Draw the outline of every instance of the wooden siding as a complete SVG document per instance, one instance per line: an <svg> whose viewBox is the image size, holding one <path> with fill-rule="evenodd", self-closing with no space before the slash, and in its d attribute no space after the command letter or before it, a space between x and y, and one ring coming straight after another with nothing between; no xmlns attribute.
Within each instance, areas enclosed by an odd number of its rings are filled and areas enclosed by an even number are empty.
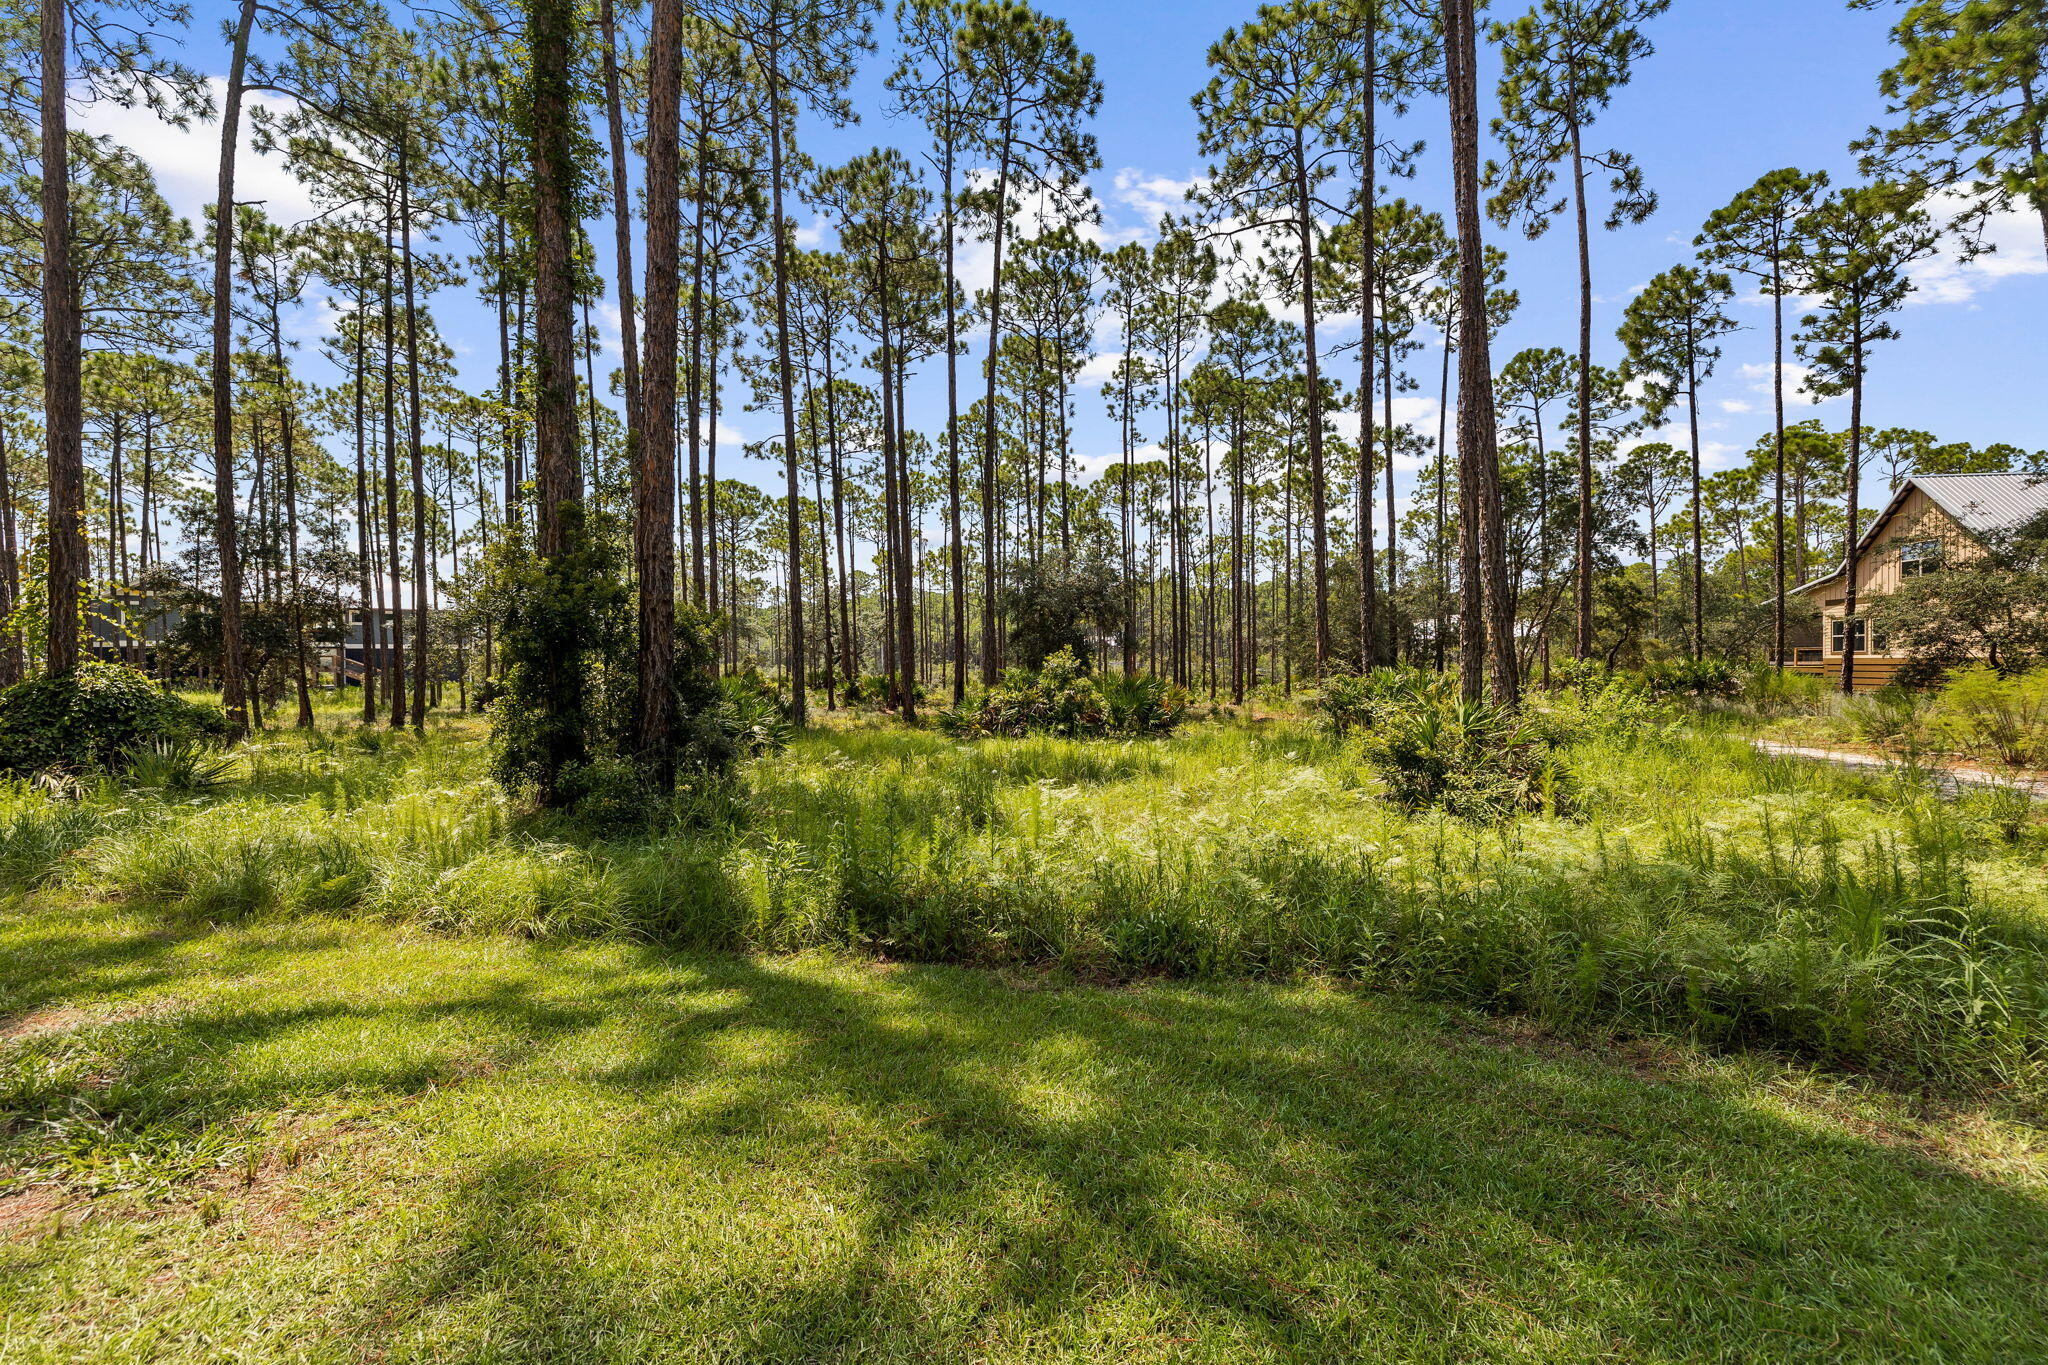
<svg viewBox="0 0 2048 1365"><path fill-rule="evenodd" d="M1881 656L1858 655L1854 663L1853 691L1859 693L1876 691L1894 681L1896 673L1908 663L1906 659ZM1787 666L1790 671L1824 677L1831 685L1839 686L1842 664L1840 655L1832 655L1823 660L1802 659Z"/></svg>
<svg viewBox="0 0 2048 1365"><path fill-rule="evenodd" d="M1917 486L1911 487L1895 513L1884 521L1858 559L1857 583L1859 615L1871 600L1897 591L1903 581L1900 566L1900 550L1904 543L1939 540L1944 561L1952 563L1983 554L1982 545ZM1833 622L1842 619L1845 609L1845 585L1839 576L1808 589L1806 595L1817 603L1823 661L1820 665L1794 665L1802 671L1839 672L1841 655L1835 644ZM1858 692L1882 686L1905 660L1887 657L1881 650L1858 655ZM1866 669L1881 680L1864 687L1861 676Z"/></svg>

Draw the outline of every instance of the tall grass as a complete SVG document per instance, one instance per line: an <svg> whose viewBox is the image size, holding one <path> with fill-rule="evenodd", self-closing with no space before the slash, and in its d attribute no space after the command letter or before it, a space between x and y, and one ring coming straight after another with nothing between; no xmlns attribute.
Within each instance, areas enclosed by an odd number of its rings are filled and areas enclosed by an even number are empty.
<svg viewBox="0 0 2048 1365"><path fill-rule="evenodd" d="M661 832L609 839L523 821L481 773L476 735L458 725L419 740L364 731L273 738L242 752L247 774L228 794L182 796L109 788L60 802L20 788L0 794L0 879L16 890L52 884L200 920L310 913L377 916L437 927L545 935L611 933L741 951L836 946L918 959L1057 964L1095 974L1241 975L1308 971L1570 1023L1687 1034L1930 1078L1979 1078L2040 1091L2048 1048L2048 890L2040 821L1972 801L1949 803L1910 782L1762 758L1736 740L1699 732L1577 746L1581 818L1526 817L1489 829L1394 811L1345 745L1299 726L1206 724L1170 741L954 740L881 727L803 735L790 750L751 762L740 785L693 793Z"/></svg>

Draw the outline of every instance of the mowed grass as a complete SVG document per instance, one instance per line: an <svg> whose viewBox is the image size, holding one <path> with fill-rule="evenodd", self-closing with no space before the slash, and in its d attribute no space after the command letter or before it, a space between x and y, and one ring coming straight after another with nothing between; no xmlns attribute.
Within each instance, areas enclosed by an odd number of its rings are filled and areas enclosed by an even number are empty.
<svg viewBox="0 0 2048 1365"><path fill-rule="evenodd" d="M0 1357L8 1361L1656 1361L2040 1359L2048 1331L2048 1157L2038 1130L1982 1107L1945 1105L1755 1057L1714 1057L1679 1044L1561 1041L1526 1026L1329 982L1089 985L1064 974L893 964L844 954L737 957L624 942L538 943L312 915L208 927L48 894L0 916L0 1002L14 1194L0 1201Z"/></svg>

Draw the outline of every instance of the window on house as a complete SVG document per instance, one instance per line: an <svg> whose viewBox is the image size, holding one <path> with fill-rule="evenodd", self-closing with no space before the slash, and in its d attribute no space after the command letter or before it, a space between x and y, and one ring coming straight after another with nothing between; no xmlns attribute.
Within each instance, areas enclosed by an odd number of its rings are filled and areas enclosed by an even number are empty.
<svg viewBox="0 0 2048 1365"><path fill-rule="evenodd" d="M1930 539L1902 542L1898 548L1901 577L1912 577L1934 572L1940 568L1941 544L1939 540Z"/></svg>
<svg viewBox="0 0 2048 1365"><path fill-rule="evenodd" d="M1830 653L1841 654L1845 649L1845 641L1851 634L1847 627L1853 623L1853 648L1857 653L1870 652L1884 653L1888 648L1888 636L1882 629L1875 632L1873 645L1865 618L1859 617L1850 622L1842 618L1835 618L1830 623Z"/></svg>

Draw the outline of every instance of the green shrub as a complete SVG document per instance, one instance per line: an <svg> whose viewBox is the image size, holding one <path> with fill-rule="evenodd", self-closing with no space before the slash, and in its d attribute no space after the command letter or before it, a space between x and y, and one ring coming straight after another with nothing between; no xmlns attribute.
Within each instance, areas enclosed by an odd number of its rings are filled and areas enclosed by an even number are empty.
<svg viewBox="0 0 2048 1365"><path fill-rule="evenodd" d="M1823 705L1834 690L1827 679L1819 675L1792 671L1765 664L1752 667L1743 672L1740 679L1739 699L1760 715L1770 717L1814 712Z"/></svg>
<svg viewBox="0 0 2048 1365"><path fill-rule="evenodd" d="M1646 688L1654 693L1729 698L1741 695L1743 676L1735 663L1722 659L1705 658L1662 661L1647 664L1638 675Z"/></svg>
<svg viewBox="0 0 2048 1365"><path fill-rule="evenodd" d="M1457 818L1482 823L1501 821L1520 811L1556 811L1568 804L1570 780L1555 740L1537 716L1460 698L1422 696L1383 709L1364 738L1364 754L1394 803L1410 811L1438 809Z"/></svg>
<svg viewBox="0 0 2048 1365"><path fill-rule="evenodd" d="M1607 741L1625 746L1669 740L1679 732L1679 718L1674 704L1656 695L1637 677L1611 669L1595 660L1562 662L1553 673L1558 684L1551 690L1532 692L1527 702L1531 718L1556 745L1568 746Z"/></svg>
<svg viewBox="0 0 2048 1365"><path fill-rule="evenodd" d="M1330 734L1341 739L1356 730L1371 728L1388 708L1407 705L1423 697L1448 698L1454 689L1451 680L1444 675L1411 668L1380 668L1358 674L1337 674L1327 677L1319 689L1303 698L1306 708Z"/></svg>
<svg viewBox="0 0 2048 1365"><path fill-rule="evenodd" d="M193 794L217 790L232 781L236 761L234 757L186 739L160 740L128 750L123 764L128 782L134 786L186 794Z"/></svg>
<svg viewBox="0 0 2048 1365"><path fill-rule="evenodd" d="M1910 758L1918 758L1931 748L1934 701L1925 694L1903 687L1889 686L1875 692L1844 698L1841 713L1856 737L1879 748Z"/></svg>
<svg viewBox="0 0 2048 1365"><path fill-rule="evenodd" d="M1977 666L1955 672L1934 702L1932 708L1941 726L1968 755L1985 762L2020 768L2048 767L2048 668L2017 676L2002 676L1989 667Z"/></svg>
<svg viewBox="0 0 2048 1365"><path fill-rule="evenodd" d="M158 744L187 744L228 734L228 724L217 708L188 702L168 694L144 674L123 664L87 660L69 674L31 679L0 691L0 769L20 775L52 770L75 772L123 766L132 752Z"/></svg>
<svg viewBox="0 0 2048 1365"><path fill-rule="evenodd" d="M792 703L753 668L719 680L720 697L714 709L715 722L725 742L739 755L754 756L786 747L793 732Z"/></svg>
<svg viewBox="0 0 2048 1365"><path fill-rule="evenodd" d="M1060 649L1047 658L1038 673L1012 668L1002 683L936 714L935 722L943 732L960 738L1015 737L1036 734L1073 738L1112 736L1132 737L1169 734L1187 718L1191 700L1184 689L1154 677L1093 676L1085 671L1071 650Z"/></svg>

